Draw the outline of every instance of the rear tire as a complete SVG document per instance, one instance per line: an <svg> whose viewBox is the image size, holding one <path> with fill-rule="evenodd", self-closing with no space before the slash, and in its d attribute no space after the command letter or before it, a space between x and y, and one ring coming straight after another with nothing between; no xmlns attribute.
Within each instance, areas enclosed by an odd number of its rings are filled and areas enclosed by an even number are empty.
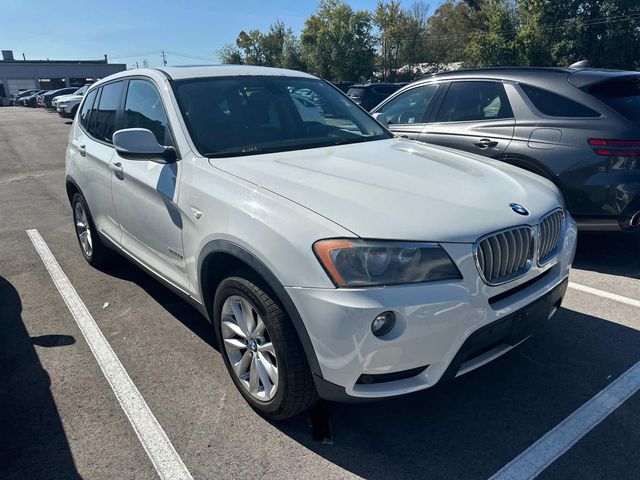
<svg viewBox="0 0 640 480"><path fill-rule="evenodd" d="M214 299L214 326L225 365L234 383L249 405L260 414L275 420L283 420L294 416L306 410L316 402L317 396L311 373L302 346L291 321L274 296L258 277L248 272L240 272L223 280L218 287Z"/></svg>
<svg viewBox="0 0 640 480"><path fill-rule="evenodd" d="M89 210L83 195L79 193L75 193L72 199L72 205L73 217L76 235L82 253L86 261L95 268L105 266L113 257L114 252L105 245L101 240L98 234Z"/></svg>

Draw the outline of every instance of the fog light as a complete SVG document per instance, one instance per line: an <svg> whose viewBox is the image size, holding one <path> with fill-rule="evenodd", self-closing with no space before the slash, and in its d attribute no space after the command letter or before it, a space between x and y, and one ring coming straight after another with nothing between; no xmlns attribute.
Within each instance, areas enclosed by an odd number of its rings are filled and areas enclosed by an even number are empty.
<svg viewBox="0 0 640 480"><path fill-rule="evenodd" d="M373 334L379 337L384 335L388 333L394 327L396 319L394 312L388 311L380 314L375 317L372 323L371 327Z"/></svg>

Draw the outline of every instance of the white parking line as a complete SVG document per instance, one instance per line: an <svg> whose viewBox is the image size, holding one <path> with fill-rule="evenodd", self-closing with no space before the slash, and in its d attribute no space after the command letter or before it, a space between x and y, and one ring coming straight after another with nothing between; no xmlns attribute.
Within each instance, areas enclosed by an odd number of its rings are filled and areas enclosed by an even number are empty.
<svg viewBox="0 0 640 480"><path fill-rule="evenodd" d="M616 294L601 290L591 287L579 284L573 282L569 282L569 287L583 292L598 296L612 300L629 305L636 307L640 307L640 301Z"/></svg>
<svg viewBox="0 0 640 480"><path fill-rule="evenodd" d="M88 310L37 230L26 230L29 237L63 299L78 325L85 339L145 450L161 479L170 479L189 480L193 478L162 428L99 328Z"/></svg>
<svg viewBox="0 0 640 480"><path fill-rule="evenodd" d="M626 400L640 389L640 362L638 362L603 390L542 437L526 450L491 477L490 480L522 480L534 478L621 405Z"/></svg>

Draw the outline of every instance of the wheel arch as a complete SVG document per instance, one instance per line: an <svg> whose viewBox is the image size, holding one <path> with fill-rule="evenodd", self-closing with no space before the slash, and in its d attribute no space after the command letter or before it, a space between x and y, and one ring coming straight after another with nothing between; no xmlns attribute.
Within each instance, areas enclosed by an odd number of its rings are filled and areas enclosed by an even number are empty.
<svg viewBox="0 0 640 480"><path fill-rule="evenodd" d="M84 196L81 189L75 181L71 176L67 175L65 178L65 187L68 199L70 204L72 203L73 197L75 193L79 193Z"/></svg>
<svg viewBox="0 0 640 480"><path fill-rule="evenodd" d="M565 202L565 205L569 206L567 197L563 183L557 174L556 174L542 162L530 156L512 153L506 153L500 156L494 158L496 159L541 176L552 182L559 190Z"/></svg>
<svg viewBox="0 0 640 480"><path fill-rule="evenodd" d="M213 294L222 280L230 273L239 269L247 269L260 277L282 306L291 320L301 343L311 372L316 376L322 377L318 359L305 326L295 305L283 286L272 271L256 256L241 246L228 240L213 240L203 247L198 257L197 267L200 296L204 304L208 317L212 322L214 317L213 306Z"/></svg>

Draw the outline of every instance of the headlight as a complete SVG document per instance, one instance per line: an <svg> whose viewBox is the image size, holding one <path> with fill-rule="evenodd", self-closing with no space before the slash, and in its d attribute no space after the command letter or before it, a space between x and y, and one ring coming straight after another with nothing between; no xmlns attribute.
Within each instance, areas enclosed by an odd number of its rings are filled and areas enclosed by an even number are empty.
<svg viewBox="0 0 640 480"><path fill-rule="evenodd" d="M415 283L451 279L461 279L462 277L458 269L444 250L436 243L381 241L372 241L356 239L329 239L319 241L314 244L314 252L334 283L340 287L353 287L376 286Z"/></svg>

